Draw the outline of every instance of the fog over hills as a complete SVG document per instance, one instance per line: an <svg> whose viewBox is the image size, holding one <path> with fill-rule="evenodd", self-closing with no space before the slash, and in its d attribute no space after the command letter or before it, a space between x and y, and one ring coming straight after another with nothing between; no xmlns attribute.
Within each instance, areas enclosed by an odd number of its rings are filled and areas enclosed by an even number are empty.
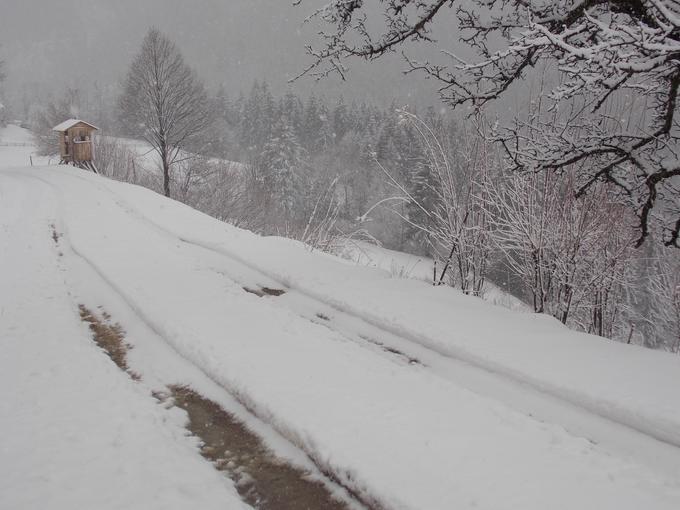
<svg viewBox="0 0 680 510"><path fill-rule="evenodd" d="M266 79L274 92L284 92L289 86L302 95L312 91L330 96L342 94L349 98L384 103L395 97L404 103L421 104L437 102L434 85L417 77L402 75L404 64L397 56L369 65L356 64L347 83L333 77L320 84L309 78L290 85L287 81L301 71L309 61L304 48L319 30L319 26L303 20L324 0L309 0L294 8L292 0L106 0L2 0L0 19L0 54L7 64L7 95L13 97L31 91L46 93L45 88L56 89L83 83L111 87L121 79L149 27L156 26L173 39L210 88L224 84L230 94L247 91L256 79Z"/></svg>

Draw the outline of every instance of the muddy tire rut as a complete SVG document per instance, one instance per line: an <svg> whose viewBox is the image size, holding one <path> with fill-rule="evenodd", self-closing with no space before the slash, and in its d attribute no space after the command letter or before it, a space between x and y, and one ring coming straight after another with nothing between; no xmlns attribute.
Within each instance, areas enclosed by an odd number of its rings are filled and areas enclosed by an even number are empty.
<svg viewBox="0 0 680 510"><path fill-rule="evenodd" d="M185 410L189 419L187 429L202 442L200 452L217 469L233 480L237 491L244 501L255 508L265 510L349 510L357 507L342 500L324 483L307 470L292 465L269 450L260 437L247 428L243 422L213 401L204 397L187 385L170 385L165 392L154 391L151 395L165 405L173 405ZM102 310L95 312L81 304L79 310L81 320L88 325L94 342L104 351L115 364L135 381L140 381L143 377L129 368L127 355L132 346L125 341L125 332L121 325L114 322L109 314Z"/></svg>
<svg viewBox="0 0 680 510"><path fill-rule="evenodd" d="M227 412L214 402L202 396L190 388L183 386L172 386L170 390L175 404L186 411L190 420L188 429L203 441L201 452L203 456L213 462L217 469L224 472L233 480L240 495L248 504L263 510L308 510L316 509L339 510L350 509L345 503L334 498L322 482L311 479L310 473L293 466L278 458L266 448L261 439L231 414Z"/></svg>

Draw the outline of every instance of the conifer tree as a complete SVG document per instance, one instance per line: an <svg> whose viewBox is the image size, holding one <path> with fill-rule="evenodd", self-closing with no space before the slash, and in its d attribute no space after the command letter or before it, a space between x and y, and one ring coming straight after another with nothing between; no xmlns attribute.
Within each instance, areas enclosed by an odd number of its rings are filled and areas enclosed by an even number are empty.
<svg viewBox="0 0 680 510"><path fill-rule="evenodd" d="M340 96L333 111L332 118L334 138L337 144L345 135L350 128L350 121L348 109L343 97Z"/></svg>
<svg viewBox="0 0 680 510"><path fill-rule="evenodd" d="M259 158L258 171L258 179L263 193L264 205L275 218L281 218L287 223L293 219L297 199L299 174L303 159L303 151L291 125L286 118L282 117L274 127L271 138L265 145Z"/></svg>

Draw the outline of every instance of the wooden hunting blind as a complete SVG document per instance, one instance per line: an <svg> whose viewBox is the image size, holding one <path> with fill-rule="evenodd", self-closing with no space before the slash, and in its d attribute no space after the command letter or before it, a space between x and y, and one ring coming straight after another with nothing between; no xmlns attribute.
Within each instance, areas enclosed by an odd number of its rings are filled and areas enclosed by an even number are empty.
<svg viewBox="0 0 680 510"><path fill-rule="evenodd" d="M93 133L99 129L97 127L84 121L77 119L69 119L54 127L52 130L59 133L59 138L61 163L66 164L71 164L83 168L89 169L96 172L96 168L93 161L94 157L93 138Z"/></svg>

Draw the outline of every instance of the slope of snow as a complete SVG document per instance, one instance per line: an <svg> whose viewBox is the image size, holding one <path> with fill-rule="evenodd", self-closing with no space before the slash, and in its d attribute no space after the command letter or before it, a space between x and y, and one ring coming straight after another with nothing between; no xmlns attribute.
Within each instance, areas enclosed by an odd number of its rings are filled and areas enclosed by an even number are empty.
<svg viewBox="0 0 680 510"><path fill-rule="evenodd" d="M29 187L24 179L17 179L2 173L0 179L0 381L0 508L11 510L46 508L55 509L184 509L194 507L204 509L246 509L230 484L199 456L195 442L187 438L183 426L185 418L179 411L165 410L94 346L64 283L50 225L58 216L59 201L50 188L32 178ZM48 168L34 174L43 174L54 169Z"/></svg>
<svg viewBox="0 0 680 510"><path fill-rule="evenodd" d="M219 222L179 204L170 205L160 197L142 188L106 183L106 187L134 202L137 213L181 239L223 253L262 271L276 280L316 298L338 309L350 312L380 327L438 351L513 377L643 431L660 439L680 446L680 403L676 390L680 381L680 357L631 345L624 345L595 336L573 332L549 316L518 313L488 304L477 298L462 295L451 288L428 286L416 281L391 278L389 272L355 267L309 252L298 242L281 238L264 238Z"/></svg>
<svg viewBox="0 0 680 510"><path fill-rule="evenodd" d="M88 263L107 286L127 303L140 320L171 345L180 354L306 452L321 467L366 500L376 500L387 508L412 509L486 508L491 509L656 508L676 509L680 503L679 472L660 472L631 458L614 455L588 440L572 435L558 424L542 422L499 401L468 390L434 374L428 367L410 364L366 350L323 321L311 322L271 298L259 298L241 287L282 284L322 305L354 315L384 331L531 385L658 438L680 445L680 411L676 389L680 386L679 358L574 333L549 318L512 312L442 287L436 288L417 281L393 279L383 270L353 267L329 257L310 253L298 243L281 238L262 238L224 224L141 188L114 182L68 167L0 172L0 194L40 195L42 203L55 203L53 211L25 206L30 201L0 201L0 217L23 218L8 227L10 236L24 224L45 225L53 220L76 256ZM20 254L36 252L46 266L51 253L37 240L19 243L11 262L0 266L5 274L27 264L19 261ZM35 341L41 330L27 330L11 338ZM74 314L37 302L35 309L46 307L48 316ZM26 293L41 289L42 280L26 280ZM3 304L8 310L23 309L10 298ZM15 365L24 369L33 363L18 358Z"/></svg>

